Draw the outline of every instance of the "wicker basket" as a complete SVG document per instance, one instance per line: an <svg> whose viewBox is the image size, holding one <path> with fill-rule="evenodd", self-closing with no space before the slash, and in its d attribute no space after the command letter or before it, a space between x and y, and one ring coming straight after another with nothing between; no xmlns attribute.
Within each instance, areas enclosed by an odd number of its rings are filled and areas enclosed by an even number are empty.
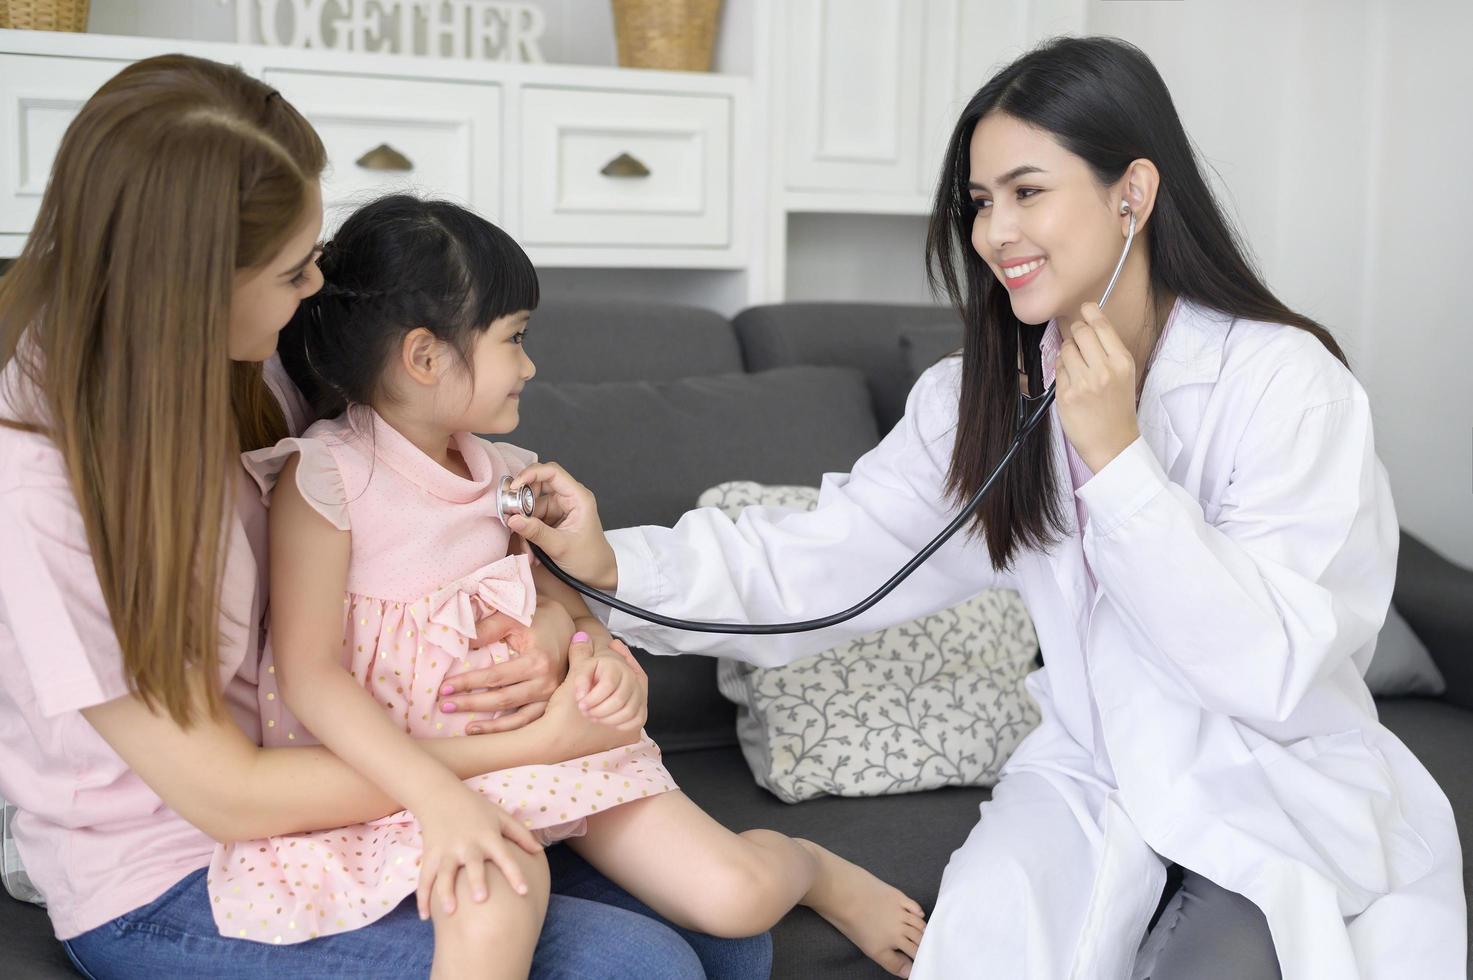
<svg viewBox="0 0 1473 980"><path fill-rule="evenodd" d="M623 67L695 71L709 71L722 0L612 0L617 42L619 64Z"/></svg>
<svg viewBox="0 0 1473 980"><path fill-rule="evenodd" d="M90 0L0 0L0 28L78 32L85 32L89 14Z"/></svg>

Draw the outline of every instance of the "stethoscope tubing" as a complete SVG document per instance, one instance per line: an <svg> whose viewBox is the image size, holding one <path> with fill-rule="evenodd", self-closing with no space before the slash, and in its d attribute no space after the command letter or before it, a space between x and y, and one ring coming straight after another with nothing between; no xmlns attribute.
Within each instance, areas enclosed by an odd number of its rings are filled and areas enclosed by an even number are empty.
<svg viewBox="0 0 1473 980"><path fill-rule="evenodd" d="M962 528L973 515L1031 434L1045 416L1054 402L1056 385L1050 385L1021 426L1007 451L981 486L947 526L887 581L856 605L828 616L797 622L758 624L723 623L685 620L667 616L630 604L582 582L561 568L538 546L529 542L529 548L556 578L585 597L646 622L681 631L731 635L781 635L816 631L839 625L864 613L888 595ZM1103 307L1116 285L1133 241L1136 229L1135 215L1122 204L1122 209L1130 218L1126 241L1120 257L1098 305Z"/></svg>
<svg viewBox="0 0 1473 980"><path fill-rule="evenodd" d="M968 521L1034 429L1046 414L1054 399L1054 389L1051 385L1038 405L1015 437L1008 450L988 478L952 521L919 552L887 581L867 597L850 608L828 616L797 622L765 624L744 624L691 621L670 617L630 604L580 581L561 568L537 545L528 543L531 550L556 578L586 597L653 624L684 631L718 634L751 635L772 635L810 632L838 625L862 614L884 598L926 561Z"/></svg>

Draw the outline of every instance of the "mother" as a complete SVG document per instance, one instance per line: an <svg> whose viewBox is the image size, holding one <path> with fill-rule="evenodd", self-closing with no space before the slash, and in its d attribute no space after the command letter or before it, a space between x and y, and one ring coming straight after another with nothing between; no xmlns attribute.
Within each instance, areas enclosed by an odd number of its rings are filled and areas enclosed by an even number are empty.
<svg viewBox="0 0 1473 980"><path fill-rule="evenodd" d="M262 750L255 689L265 588L265 515L237 456L303 430L311 419L273 357L277 333L321 282L313 260L322 217L319 181L326 155L314 130L278 93L234 68L181 55L135 63L102 87L85 105L63 139L37 221L21 257L0 283L0 660L0 793L17 805L16 842L74 964L96 977L322 975L419 977L429 973L433 928L408 904L368 928L281 948L220 937L210 913L203 877L215 842L330 828L384 816L400 807L323 748ZM553 889L533 976L743 977L767 974L769 940L725 941L675 930L591 869L567 855L553 861ZM515 688L520 730L428 742L426 747L464 777L519 764L569 759L611 746L618 736L584 719L558 682L572 625L540 608L520 667L542 668Z"/></svg>

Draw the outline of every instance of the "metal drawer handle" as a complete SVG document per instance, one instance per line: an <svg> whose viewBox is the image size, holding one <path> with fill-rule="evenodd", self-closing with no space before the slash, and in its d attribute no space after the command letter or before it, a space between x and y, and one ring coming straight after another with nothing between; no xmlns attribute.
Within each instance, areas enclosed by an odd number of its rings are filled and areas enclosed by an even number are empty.
<svg viewBox="0 0 1473 980"><path fill-rule="evenodd" d="M368 151L356 160L356 165L367 170L407 172L413 170L413 164L404 154L385 143L378 146Z"/></svg>
<svg viewBox="0 0 1473 980"><path fill-rule="evenodd" d="M622 153L603 167L600 172L605 176L617 178L644 178L651 175L651 171L644 163L627 153Z"/></svg>

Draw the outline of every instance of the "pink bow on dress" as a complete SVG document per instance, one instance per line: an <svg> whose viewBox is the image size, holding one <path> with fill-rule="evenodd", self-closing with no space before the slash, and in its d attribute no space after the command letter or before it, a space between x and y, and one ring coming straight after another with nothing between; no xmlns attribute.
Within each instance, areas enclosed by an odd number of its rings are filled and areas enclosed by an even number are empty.
<svg viewBox="0 0 1473 980"><path fill-rule="evenodd" d="M530 565L525 555L510 555L438 590L430 596L428 610L414 609L414 615L423 631L427 624L446 626L473 643L477 638L477 622L493 612L503 612L524 626L530 626L536 603L535 586L532 579Z"/></svg>

